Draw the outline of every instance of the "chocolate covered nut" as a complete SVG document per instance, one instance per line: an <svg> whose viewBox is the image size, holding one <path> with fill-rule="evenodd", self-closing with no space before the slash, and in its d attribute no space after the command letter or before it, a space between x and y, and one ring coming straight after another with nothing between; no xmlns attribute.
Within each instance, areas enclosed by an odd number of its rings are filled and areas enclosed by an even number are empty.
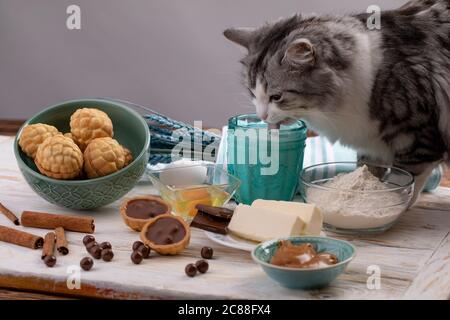
<svg viewBox="0 0 450 320"><path fill-rule="evenodd" d="M150 253L150 251L151 251L149 247L143 244L136 250L136 251L142 254L143 258L146 259L149 257Z"/></svg>
<svg viewBox="0 0 450 320"><path fill-rule="evenodd" d="M114 254L112 250L107 248L108 249L103 249L101 253L101 258L106 262L108 262L112 260L114 256Z"/></svg>
<svg viewBox="0 0 450 320"><path fill-rule="evenodd" d="M111 243L107 242L103 242L99 245L102 250L107 249L112 249L112 247Z"/></svg>
<svg viewBox="0 0 450 320"><path fill-rule="evenodd" d="M86 246L86 250L89 252L90 249L95 246L98 246L98 243L96 241L93 241L89 242Z"/></svg>
<svg viewBox="0 0 450 320"><path fill-rule="evenodd" d="M197 269L195 265L191 263L191 264L186 265L185 270L186 275L190 277L194 277L197 273Z"/></svg>
<svg viewBox="0 0 450 320"><path fill-rule="evenodd" d="M102 254L102 248L101 250L100 246L96 245L92 247L89 250L89 252L93 258L98 259L100 259Z"/></svg>
<svg viewBox="0 0 450 320"><path fill-rule="evenodd" d="M56 263L56 261L57 261L55 256L53 255L46 255L44 259L44 263L49 267L53 267Z"/></svg>
<svg viewBox="0 0 450 320"><path fill-rule="evenodd" d="M206 273L208 270L209 269L209 265L207 261L203 260L200 260L195 263L195 265L196 267L200 273Z"/></svg>
<svg viewBox="0 0 450 320"><path fill-rule="evenodd" d="M92 259L89 257L84 257L80 262L80 266L83 270L88 271L92 268L94 263Z"/></svg>
<svg viewBox="0 0 450 320"><path fill-rule="evenodd" d="M132 250L135 251L142 245L144 245L143 242L139 241L135 241L132 246Z"/></svg>
<svg viewBox="0 0 450 320"><path fill-rule="evenodd" d="M86 246L90 243L94 241L95 241L95 237L91 235L86 235L83 239L83 244Z"/></svg>
<svg viewBox="0 0 450 320"><path fill-rule="evenodd" d="M131 255L131 259L134 264L140 264L142 262L143 258L142 254L141 253L137 251L133 251L133 253Z"/></svg>
<svg viewBox="0 0 450 320"><path fill-rule="evenodd" d="M201 254L202 258L207 259L211 259L213 256L213 249L210 247L203 247L201 250Z"/></svg>

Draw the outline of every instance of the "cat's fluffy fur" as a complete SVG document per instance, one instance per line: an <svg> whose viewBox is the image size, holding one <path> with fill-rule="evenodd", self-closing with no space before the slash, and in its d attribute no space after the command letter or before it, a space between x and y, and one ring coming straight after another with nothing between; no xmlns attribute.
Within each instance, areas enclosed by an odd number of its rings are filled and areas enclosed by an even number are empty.
<svg viewBox="0 0 450 320"><path fill-rule="evenodd" d="M450 0L419 0L410 2L396 10L381 12L381 30L367 28L367 14L338 17L333 16L305 17L298 15L253 29L227 29L224 34L227 38L247 48L249 54L241 60L246 69L245 80L260 117L270 123L278 123L292 119L304 119L310 127L330 139L355 148L363 159L399 166L411 172L416 178L416 197L421 190L428 175L437 164L447 159L450 152Z"/></svg>

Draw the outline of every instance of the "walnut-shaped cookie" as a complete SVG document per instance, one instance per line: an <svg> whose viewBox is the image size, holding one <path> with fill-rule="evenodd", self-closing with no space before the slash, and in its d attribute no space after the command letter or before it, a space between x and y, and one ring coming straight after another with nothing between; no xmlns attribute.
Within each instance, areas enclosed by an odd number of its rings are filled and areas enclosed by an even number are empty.
<svg viewBox="0 0 450 320"><path fill-rule="evenodd" d="M39 145L43 143L45 139L56 135L61 134L56 127L45 124L40 123L28 125L24 127L19 138L19 145L24 153L31 158L35 159L36 153Z"/></svg>
<svg viewBox="0 0 450 320"><path fill-rule="evenodd" d="M124 166L127 166L132 163L134 159L133 160L133 156L131 152L131 151L123 146L122 147L124 151L125 158L125 162Z"/></svg>
<svg viewBox="0 0 450 320"><path fill-rule="evenodd" d="M47 138L39 147L36 154L35 161L36 165L41 173L47 176L57 179L72 179L80 177L83 167L83 154L79 148L72 139L66 137L61 134Z"/></svg>
<svg viewBox="0 0 450 320"><path fill-rule="evenodd" d="M70 125L72 137L81 150L84 151L88 144L94 139L104 137L113 137L113 128L112 121L106 113L98 109L92 108L83 108L78 110L70 117Z"/></svg>
<svg viewBox="0 0 450 320"><path fill-rule="evenodd" d="M66 137L71 139L74 140L72 134L70 132L62 134Z"/></svg>
<svg viewBox="0 0 450 320"><path fill-rule="evenodd" d="M84 155L84 169L87 176L89 179L105 176L113 173L123 168L125 164L125 155L122 147L116 140L106 137L104 138L98 138L91 141L86 148Z"/></svg>

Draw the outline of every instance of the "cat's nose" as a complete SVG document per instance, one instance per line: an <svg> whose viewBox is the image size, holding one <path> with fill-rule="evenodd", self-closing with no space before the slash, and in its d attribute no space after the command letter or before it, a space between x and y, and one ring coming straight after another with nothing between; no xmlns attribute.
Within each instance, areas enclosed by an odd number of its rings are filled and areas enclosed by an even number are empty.
<svg viewBox="0 0 450 320"><path fill-rule="evenodd" d="M266 120L268 117L268 113L264 113L260 115L260 119L262 120Z"/></svg>

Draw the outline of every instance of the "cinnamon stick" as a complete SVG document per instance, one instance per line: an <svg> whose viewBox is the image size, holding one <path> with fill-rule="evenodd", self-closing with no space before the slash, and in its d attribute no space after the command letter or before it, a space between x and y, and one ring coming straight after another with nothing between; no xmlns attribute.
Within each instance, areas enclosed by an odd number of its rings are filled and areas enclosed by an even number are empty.
<svg viewBox="0 0 450 320"><path fill-rule="evenodd" d="M47 256L52 256L54 255L55 243L56 236L54 232L50 232L45 235L43 248L42 252L41 259L43 259Z"/></svg>
<svg viewBox="0 0 450 320"><path fill-rule="evenodd" d="M68 231L72 231L86 233L93 233L95 229L94 220L92 217L82 216L76 216L53 214L45 213L41 212L27 211L23 211L21 218L21 223L23 226L47 229L56 229L57 227L61 227Z"/></svg>
<svg viewBox="0 0 450 320"><path fill-rule="evenodd" d="M29 248L34 249L42 248L44 241L42 237L28 233L4 226L0 226L0 241L6 242L18 245Z"/></svg>
<svg viewBox="0 0 450 320"><path fill-rule="evenodd" d="M6 217L16 225L20 225L19 218L12 212L1 203L0 204L0 212L4 214Z"/></svg>
<svg viewBox="0 0 450 320"><path fill-rule="evenodd" d="M69 253L68 244L64 228L60 227L58 227L55 229L56 237L56 247L58 252L63 255L67 255Z"/></svg>

